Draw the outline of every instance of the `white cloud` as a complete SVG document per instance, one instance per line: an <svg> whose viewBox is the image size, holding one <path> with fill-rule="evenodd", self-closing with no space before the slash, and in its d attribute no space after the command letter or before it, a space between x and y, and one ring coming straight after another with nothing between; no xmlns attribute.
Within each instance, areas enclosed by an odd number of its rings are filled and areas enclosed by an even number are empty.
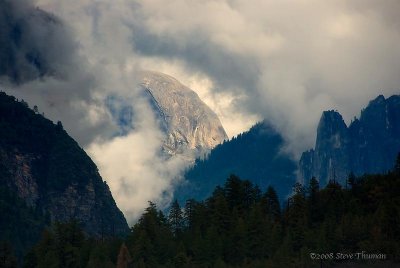
<svg viewBox="0 0 400 268"><path fill-rule="evenodd" d="M168 191L182 168L179 158L167 161L158 155L160 143L158 126L136 88L135 71L142 68L161 71L174 76L195 90L220 117L230 136L235 135L249 127L255 121L262 118L269 119L288 139L288 147L295 155L312 145L319 116L324 109L338 109L348 122L372 98L379 94L399 94L400 76L400 6L399 1L328 1L306 0L297 1L253 0L207 0L203 1L171 0L167 2L159 0L134 1L122 0L85 0L79 1L57 0L37 0L38 5L62 18L69 31L52 35L51 43L65 46L65 51L52 50L49 57L62 57L66 63L58 68L69 74L63 79L48 77L19 86L13 93L36 105L54 120L62 120L66 129L86 147L99 165L101 173L110 185L118 204L131 220L138 216L148 199L164 202L169 198L162 193ZM135 130L124 137L115 137L116 127L102 101L111 92L133 103Z"/></svg>
<svg viewBox="0 0 400 268"><path fill-rule="evenodd" d="M186 163L184 160L177 157L166 159L159 154L159 150L161 145L162 134L147 126L142 126L123 137L118 137L108 141L97 143L93 143L88 149L89 153L100 168L102 174L107 181L111 189L119 207L124 213L127 219L130 224L134 223L140 215L144 208L148 205L148 201L157 202L160 208L167 206L172 197L173 186L179 178L175 176L185 167Z"/></svg>
<svg viewBox="0 0 400 268"><path fill-rule="evenodd" d="M297 156L303 150L312 145L315 135L315 128L322 110L327 109L338 109L348 122L372 98L379 94L391 95L399 92L400 79L398 75L400 67L399 27L393 27L399 25L400 5L398 1L389 1L378 5L373 1L294 1L261 1L257 0L215 1L194 1L170 0L167 5L159 0L141 2L134 13L139 17L133 30L143 29L134 36L136 49L148 57L162 61L172 61L179 62L189 75L200 73L212 82L211 94L217 102L221 92L239 96L238 101L232 102L232 110L239 109L242 115L253 115L267 118L284 133L289 142L289 147Z"/></svg>

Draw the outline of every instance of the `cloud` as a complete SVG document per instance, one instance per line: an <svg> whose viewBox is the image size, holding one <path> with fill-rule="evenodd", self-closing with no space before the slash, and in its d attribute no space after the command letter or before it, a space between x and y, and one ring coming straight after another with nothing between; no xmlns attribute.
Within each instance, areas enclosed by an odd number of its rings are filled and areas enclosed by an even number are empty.
<svg viewBox="0 0 400 268"><path fill-rule="evenodd" d="M1 16L0 22L0 79L4 91L26 100L32 105L37 105L41 112L55 121L60 120L73 136L83 145L90 143L96 137L109 137L115 131L116 127L107 111L102 105L102 96L105 91L100 82L100 70L96 70L87 62L87 58L83 56L78 40L74 38L73 30L58 17L35 6L32 1L24 0L6 1L0 7Z"/></svg>
<svg viewBox="0 0 400 268"><path fill-rule="evenodd" d="M324 109L338 109L348 121L372 98L379 94L391 95L399 92L400 79L398 75L400 67L399 28L399 14L400 6L398 1L388 1L384 3L373 1L317 1L311 0L295 1L260 1L256 0L216 1L192 1L176 0L168 1L168 5L159 0L149 0L138 3L135 11L136 17L132 26L134 46L138 53L147 58L181 64L189 75L198 73L209 78L213 84L212 91L218 93L229 93L234 95L247 96L232 103L234 107L242 110L242 114L255 115L269 119L285 135L289 143L288 147L297 157L302 150L312 145L319 116Z"/></svg>
<svg viewBox="0 0 400 268"><path fill-rule="evenodd" d="M0 77L9 79L11 82L21 84L35 79L39 77L52 76L60 78L65 78L65 74L70 72L68 68L72 65L75 58L70 56L74 54L76 43L73 41L67 28L63 26L60 20L56 17L40 9L35 8L30 1L24 0L16 0L14 1L2 1L0 8Z"/></svg>
<svg viewBox="0 0 400 268"><path fill-rule="evenodd" d="M63 121L64 126L90 153L99 166L101 173L110 185L117 202L132 221L139 215L149 199L165 204L170 198L169 192L184 166L178 158L164 159L159 153L161 134L154 116L137 87L136 73L140 68L161 71L174 76L194 89L219 115L230 136L236 135L258 119L266 118L286 136L287 148L296 157L305 149L313 145L316 127L322 109L338 109L348 122L371 99L380 94L391 95L399 92L400 78L400 30L399 1L389 0L383 3L370 0L340 1L207 0L203 1L171 0L167 2L159 0L134 1L128 0L85 0L79 1L55 0L39 0L33 3L27 0L9 1L0 7L0 13L5 15L0 18L0 77L8 92L35 104L51 119ZM127 109L122 117L115 116L121 111L109 99L122 100ZM122 130L118 120L129 120L133 126ZM5 64L11 54L12 64ZM15 36L9 39L10 33L21 33Z"/></svg>
<svg viewBox="0 0 400 268"><path fill-rule="evenodd" d="M172 60L173 61L168 61L159 58L155 59L150 57L151 58L140 58L140 67L146 70L156 70L160 72L169 74L179 80L180 82L196 92L199 96L201 100L205 102L218 116L229 138L231 138L243 132L248 130L256 123L262 120L262 117L258 116L255 114L249 114L237 104L239 100L247 97L247 95L234 93L227 90L223 91L213 90L215 86L211 78L206 75L199 72L188 73L181 62Z"/></svg>
<svg viewBox="0 0 400 268"><path fill-rule="evenodd" d="M146 105L147 101L143 99L141 109L135 109L141 112L135 121L135 129L124 136L120 136L110 140L92 143L88 149L89 154L93 156L102 174L106 179L118 203L119 208L123 211L128 220L132 223L136 220L150 200L157 203L161 209L168 206L172 198L173 186L180 179L179 175L188 163L182 158L176 157L166 158L161 151L162 142L164 138L163 133L159 130L153 127L158 124L156 117L148 116L153 114L150 107Z"/></svg>
<svg viewBox="0 0 400 268"><path fill-rule="evenodd" d="M160 148L162 144L163 136L161 132L152 131L152 127L145 124L137 128L126 136L118 137L108 141L99 143L93 143L88 149L89 153L93 156L101 171L102 175L106 178L109 185L118 203L119 208L123 211L129 222L131 223L137 220L149 200L157 203L160 208L168 206L172 198L173 186L180 179L177 175L177 171L181 170L186 166L187 162L182 158L177 157L165 158L161 155Z"/></svg>
<svg viewBox="0 0 400 268"><path fill-rule="evenodd" d="M0 81L6 92L28 101L32 106L37 105L40 111L54 121L61 120L65 129L87 150L99 167L101 175L109 184L117 203L123 211L129 223L133 223L142 212L149 200L157 201L161 209L171 201L172 187L186 163L178 157L166 158L160 153L163 137L156 119L138 84L136 74L138 69L131 41L132 33L126 22L130 18L128 1L116 1L111 4L107 1L81 1L72 3L68 1L37 1L38 8L33 2L25 0L6 1L0 10L7 18L0 21L4 25L0 41L11 46L0 48L1 56L12 54L12 65L3 64ZM17 27L20 37L10 38L10 33L14 33ZM26 56L33 51L37 57L33 60Z"/></svg>

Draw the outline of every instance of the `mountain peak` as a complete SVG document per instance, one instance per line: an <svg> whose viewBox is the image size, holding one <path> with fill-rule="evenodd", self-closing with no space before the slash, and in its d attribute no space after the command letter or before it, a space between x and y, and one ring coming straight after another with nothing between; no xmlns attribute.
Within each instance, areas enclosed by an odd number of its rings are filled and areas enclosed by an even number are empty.
<svg viewBox="0 0 400 268"><path fill-rule="evenodd" d="M321 116L319 124L329 123L333 123L341 125L345 124L342 116L338 111L334 110L327 110L329 111L324 111Z"/></svg>
<svg viewBox="0 0 400 268"><path fill-rule="evenodd" d="M384 96L382 95L377 96L373 101L372 99L370 102L370 104L377 103L384 103L386 100Z"/></svg>
<svg viewBox="0 0 400 268"><path fill-rule="evenodd" d="M334 147L340 147L340 140L347 135L346 130L347 132L347 127L345 123L341 114L334 110L330 110L328 111L324 111L319 122L317 133L316 148L321 148L328 144L335 143ZM333 136L336 139L332 139Z"/></svg>
<svg viewBox="0 0 400 268"><path fill-rule="evenodd" d="M392 96L387 99L381 94L373 100L371 100L366 108L362 110L360 119L353 121L348 128L341 115L336 111L327 111L323 112L318 128L316 143L314 151L304 152L300 161L300 168L299 173L302 179L308 181L312 176L316 177L325 184L329 179L337 179L338 182L344 183L349 173L352 172L356 175L387 172L391 168L400 149L400 142L398 138L400 134L400 96Z"/></svg>
<svg viewBox="0 0 400 268"><path fill-rule="evenodd" d="M170 155L184 153L188 150L195 151L200 153L211 149L228 138L224 129L218 117L199 97L195 92L171 76L159 72L149 71L142 71L140 74L141 85L148 95L155 112L160 120L161 128L165 133L165 137L163 149Z"/></svg>
<svg viewBox="0 0 400 268"><path fill-rule="evenodd" d="M187 92L191 92L197 95L196 93L181 83L175 78L167 74L156 71L141 71L140 73L141 81L142 79L141 85L142 85L152 91L155 90L159 90L164 88L170 90L174 92L182 91Z"/></svg>

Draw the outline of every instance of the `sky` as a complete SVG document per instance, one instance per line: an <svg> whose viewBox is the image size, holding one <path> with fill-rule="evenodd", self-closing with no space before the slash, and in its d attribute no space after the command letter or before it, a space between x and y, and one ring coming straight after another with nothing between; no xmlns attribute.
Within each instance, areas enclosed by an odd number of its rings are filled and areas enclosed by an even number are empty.
<svg viewBox="0 0 400 268"><path fill-rule="evenodd" d="M61 120L65 128L90 154L110 186L114 197L130 223L135 221L150 199L165 207L172 197L171 192L186 164L180 157L167 159L158 153L163 138L154 115L136 86L138 82L136 74L143 69L161 71L174 77L197 92L202 99L216 112L230 138L248 129L255 122L264 118L271 122L287 140L286 149L295 159L305 150L313 146L319 118L323 110L332 109L338 110L348 124L376 95L400 94L400 2L396 0L375 1L371 0L332 1L304 0L291 1L259 0L171 0L167 1L155 0L138 1L132 0L36 0L5 0L0 9L0 13L9 15L0 17L0 62L7 62L12 54L13 66L0 64L0 82L7 92L34 104L52 120ZM118 135L120 129L104 101L111 95L132 105L131 125L124 135ZM20 36L10 45L8 31L12 31L14 25L20 27ZM34 65L23 56L27 52L40 58L39 64ZM43 17L36 7L50 14Z"/></svg>

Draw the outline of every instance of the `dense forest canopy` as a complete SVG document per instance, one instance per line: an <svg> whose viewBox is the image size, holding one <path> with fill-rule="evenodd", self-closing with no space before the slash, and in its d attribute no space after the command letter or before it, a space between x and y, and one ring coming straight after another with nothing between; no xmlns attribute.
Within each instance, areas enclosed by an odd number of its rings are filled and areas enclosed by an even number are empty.
<svg viewBox="0 0 400 268"><path fill-rule="evenodd" d="M286 267L340 267L345 264L349 267L376 267L381 264L385 267L398 267L400 248L400 198L398 194L400 187L400 157L391 173L381 175L366 175L361 177L349 176L345 188L333 181L321 190L316 178L311 179L309 185L294 184L292 195L282 208L274 187L269 187L263 191L249 181L232 175L226 181L224 185L217 187L209 198L201 202L189 199L182 208L176 200L172 203L168 214L158 210L156 204L151 202L125 239L93 239L84 236L76 220L69 223L58 223L44 232L40 241L24 258L24 267ZM12 250L6 246L1 246L1 256L13 264Z"/></svg>

